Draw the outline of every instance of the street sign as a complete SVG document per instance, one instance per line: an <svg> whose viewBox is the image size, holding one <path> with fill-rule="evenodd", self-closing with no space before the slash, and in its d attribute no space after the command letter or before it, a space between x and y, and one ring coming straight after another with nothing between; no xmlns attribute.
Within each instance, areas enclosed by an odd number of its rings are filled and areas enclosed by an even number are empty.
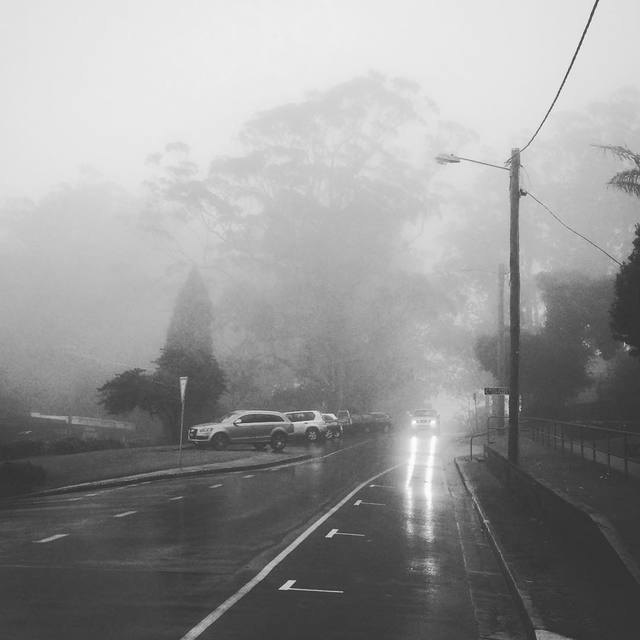
<svg viewBox="0 0 640 640"><path fill-rule="evenodd" d="M509 395L509 387L484 387L484 395Z"/></svg>
<svg viewBox="0 0 640 640"><path fill-rule="evenodd" d="M180 377L180 388L181 400L184 404L184 400L188 377L184 376L185 377Z"/></svg>

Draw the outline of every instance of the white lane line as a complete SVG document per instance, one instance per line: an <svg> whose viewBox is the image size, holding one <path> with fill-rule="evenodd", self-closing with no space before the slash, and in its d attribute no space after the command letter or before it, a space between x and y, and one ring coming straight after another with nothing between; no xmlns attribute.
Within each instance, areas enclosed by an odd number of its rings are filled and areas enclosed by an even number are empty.
<svg viewBox="0 0 640 640"><path fill-rule="evenodd" d="M68 536L69 534L65 533L63 534L58 534L42 539L34 541L33 542L38 544L51 542Z"/></svg>
<svg viewBox="0 0 640 640"><path fill-rule="evenodd" d="M371 502L367 502L359 499L352 504L357 507L361 505L380 506L386 506L385 504L381 503Z"/></svg>
<svg viewBox="0 0 640 640"><path fill-rule="evenodd" d="M386 488L395 489L398 488L392 485L374 484L370 484L369 487L376 488Z"/></svg>
<svg viewBox="0 0 640 640"><path fill-rule="evenodd" d="M281 591L295 591L308 592L323 593L344 594L344 590L330 590L320 589L302 588L292 587L297 582L294 580L288 580L278 589Z"/></svg>
<svg viewBox="0 0 640 640"><path fill-rule="evenodd" d="M210 626L261 582L292 552L308 537L327 520L332 516L361 490L368 484L404 464L400 463L389 468L370 478L354 489L322 516L312 524L271 561L253 578L204 618L184 635L180 640L194 640L204 633Z"/></svg>
<svg viewBox="0 0 640 640"><path fill-rule="evenodd" d="M134 514L138 512L135 510L130 510L132 511L121 512L123 513L116 514L112 517L116 518L121 518L129 516Z"/></svg>
<svg viewBox="0 0 640 640"><path fill-rule="evenodd" d="M85 497L94 497L100 494L96 493L88 493L90 494L85 494L84 498Z"/></svg>
<svg viewBox="0 0 640 640"><path fill-rule="evenodd" d="M67 502L75 501L79 501L83 499L82 497L77 497L75 498L70 498L63 500Z"/></svg>
<svg viewBox="0 0 640 640"><path fill-rule="evenodd" d="M223 486L223 484L221 483L213 485L212 485L208 488L213 489L218 488Z"/></svg>
<svg viewBox="0 0 640 640"><path fill-rule="evenodd" d="M250 474L242 476L243 479L246 479L255 477L255 475L253 474Z"/></svg>
<svg viewBox="0 0 640 640"><path fill-rule="evenodd" d="M326 534L325 538L326 538L330 539L337 535L346 536L361 537L365 537L365 534L364 534L341 532L337 529L332 529Z"/></svg>
<svg viewBox="0 0 640 640"><path fill-rule="evenodd" d="M177 496L169 499L169 501L175 501L182 500L183 498L183 496Z"/></svg>

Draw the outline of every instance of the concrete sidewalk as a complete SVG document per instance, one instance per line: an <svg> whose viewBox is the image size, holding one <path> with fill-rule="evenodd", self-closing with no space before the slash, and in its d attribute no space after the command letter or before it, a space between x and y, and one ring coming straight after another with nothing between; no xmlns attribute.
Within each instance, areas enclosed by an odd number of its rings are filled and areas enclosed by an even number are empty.
<svg viewBox="0 0 640 640"><path fill-rule="evenodd" d="M532 638L563 637L592 640L610 638L629 640L640 637L640 624L635 613L640 599L640 483L636 478L625 479L617 473L608 474L604 466L549 449L522 436L518 469L511 468L506 461L506 439L497 439L480 459L457 458L457 465L483 519L491 541L501 559L507 577L530 622Z"/></svg>

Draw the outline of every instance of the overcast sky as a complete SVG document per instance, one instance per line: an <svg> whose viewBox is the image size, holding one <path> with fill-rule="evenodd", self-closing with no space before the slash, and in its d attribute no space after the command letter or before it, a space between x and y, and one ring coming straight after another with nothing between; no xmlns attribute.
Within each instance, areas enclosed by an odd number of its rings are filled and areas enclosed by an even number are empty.
<svg viewBox="0 0 640 640"><path fill-rule="evenodd" d="M253 112L303 97L306 91L325 88L371 70L416 79L440 107L441 116L478 131L482 145L503 153L511 146L523 145L548 108L572 55L591 8L591 0L250 0L4 0L0 1L0 196L38 196L59 182L76 180L80 165L90 165L106 177L133 188L145 177L144 158L170 141L181 140L191 145L197 160L208 161L214 154L231 150L235 133ZM602 0L573 72L558 105L559 110L578 108L590 101L605 99L619 86L638 86L640 9L639 0Z"/></svg>

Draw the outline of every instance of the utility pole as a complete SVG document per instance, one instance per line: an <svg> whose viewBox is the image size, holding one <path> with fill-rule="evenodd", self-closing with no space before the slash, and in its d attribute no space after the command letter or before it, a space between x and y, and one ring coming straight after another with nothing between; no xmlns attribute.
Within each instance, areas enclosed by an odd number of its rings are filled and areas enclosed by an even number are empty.
<svg viewBox="0 0 640 640"><path fill-rule="evenodd" d="M520 189L519 183L520 151L517 147L511 151L510 166L510 365L509 400L508 460L513 464L518 465L519 443L519 370L520 340L520 282L519 259L519 211Z"/></svg>
<svg viewBox="0 0 640 640"><path fill-rule="evenodd" d="M506 386L505 373L505 358L504 339L505 335L504 312L505 299L504 298L504 291L505 267L504 263L500 263L498 267L498 281L497 279L498 291L497 326L497 378L498 386ZM504 407L504 396L497 395L493 398L496 405L495 415L498 419L498 427L502 434L505 426L504 421L505 414Z"/></svg>

